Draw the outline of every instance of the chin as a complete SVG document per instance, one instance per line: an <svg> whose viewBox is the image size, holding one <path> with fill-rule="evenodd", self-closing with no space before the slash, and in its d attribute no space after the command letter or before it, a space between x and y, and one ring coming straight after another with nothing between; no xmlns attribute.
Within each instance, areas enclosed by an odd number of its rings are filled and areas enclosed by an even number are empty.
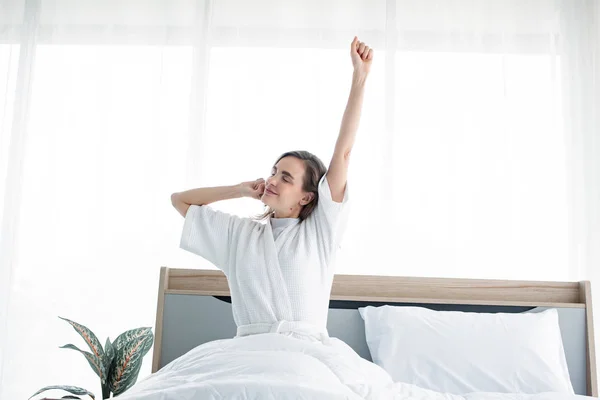
<svg viewBox="0 0 600 400"><path fill-rule="evenodd" d="M269 198L268 200L268 196L264 195L266 196L261 197L261 202L266 205L270 205Z"/></svg>

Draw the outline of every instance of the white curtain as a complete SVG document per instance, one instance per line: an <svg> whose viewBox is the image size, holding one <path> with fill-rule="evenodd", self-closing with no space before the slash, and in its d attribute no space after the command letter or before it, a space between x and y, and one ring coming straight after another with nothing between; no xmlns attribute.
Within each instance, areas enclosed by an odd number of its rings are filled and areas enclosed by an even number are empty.
<svg viewBox="0 0 600 400"><path fill-rule="evenodd" d="M597 0L314 0L310 1L240 0L0 0L0 398L27 398L43 385L67 384L85 387L100 396L99 381L80 354L57 347L67 343L82 345L81 338L58 315L83 323L103 341L133 327L154 326L159 267L215 268L206 261L178 248L183 219L170 205L170 193L196 187L232 184L267 176L276 158L286 150L311 150L328 166L350 88L351 66L348 47L355 34L376 50L349 175L353 209L336 269L340 273L539 280L599 280L600 258L600 27ZM214 203L215 208L246 216L262 211L261 203L248 198ZM139 377L150 374L151 352L146 357Z"/></svg>

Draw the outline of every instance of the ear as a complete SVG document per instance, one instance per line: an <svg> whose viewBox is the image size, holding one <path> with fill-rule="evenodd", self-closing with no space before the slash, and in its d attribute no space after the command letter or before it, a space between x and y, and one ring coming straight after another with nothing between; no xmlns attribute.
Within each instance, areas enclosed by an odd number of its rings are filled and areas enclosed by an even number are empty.
<svg viewBox="0 0 600 400"><path fill-rule="evenodd" d="M304 205L302 206L309 204L314 198L314 193L310 192L308 193L306 193L300 201L300 205Z"/></svg>

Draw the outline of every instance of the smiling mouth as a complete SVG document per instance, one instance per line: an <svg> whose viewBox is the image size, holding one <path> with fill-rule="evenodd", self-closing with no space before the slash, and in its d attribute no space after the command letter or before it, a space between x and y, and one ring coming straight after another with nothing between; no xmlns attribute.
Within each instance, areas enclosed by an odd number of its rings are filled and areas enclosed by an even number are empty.
<svg viewBox="0 0 600 400"><path fill-rule="evenodd" d="M278 194L276 194L268 189L266 189L266 191L268 194L276 196Z"/></svg>

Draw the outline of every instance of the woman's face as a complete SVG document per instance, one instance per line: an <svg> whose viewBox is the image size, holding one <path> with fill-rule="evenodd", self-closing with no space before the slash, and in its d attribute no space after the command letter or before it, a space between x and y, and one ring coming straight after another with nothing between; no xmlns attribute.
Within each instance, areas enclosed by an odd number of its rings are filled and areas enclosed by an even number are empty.
<svg viewBox="0 0 600 400"><path fill-rule="evenodd" d="M296 157L289 156L281 159L272 169L271 174L266 180L265 192L260 200L267 205L280 214L287 215L296 211L300 211L303 206L309 203L312 198L312 193L305 193L302 189L304 179L305 169L304 162Z"/></svg>

